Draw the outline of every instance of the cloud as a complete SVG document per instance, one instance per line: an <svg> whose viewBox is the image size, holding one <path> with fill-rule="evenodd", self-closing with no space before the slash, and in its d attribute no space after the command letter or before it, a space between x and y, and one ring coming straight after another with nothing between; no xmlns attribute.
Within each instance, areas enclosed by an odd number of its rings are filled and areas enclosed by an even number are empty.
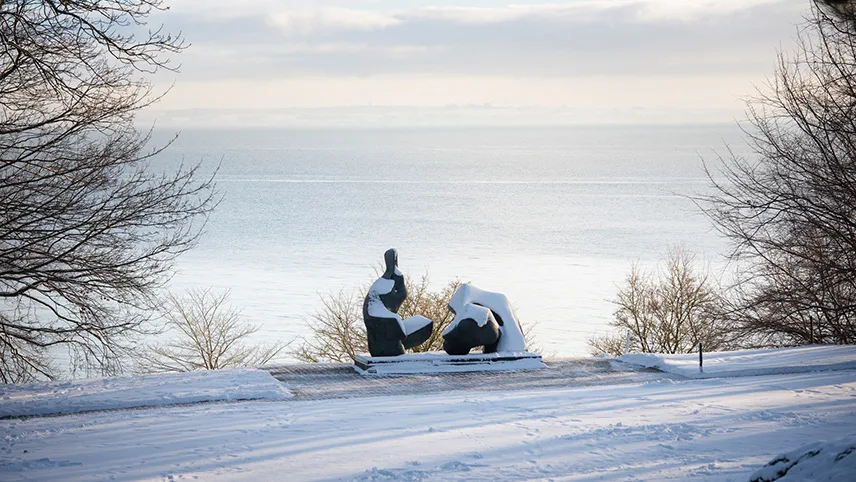
<svg viewBox="0 0 856 482"><path fill-rule="evenodd" d="M412 8L395 11L384 8L370 11L329 7L283 9L269 4L278 12L232 22L227 29L220 25L183 29L196 35L194 47L182 56L185 72L194 77L261 78L272 75L376 75L400 73L437 74L564 76L621 75L710 75L769 72L778 46L791 34L801 0L728 0L684 2L664 0L583 0L569 4L538 4L484 7L437 6ZM220 45L236 52L213 66L194 61L194 55L207 56L203 51Z"/></svg>
<svg viewBox="0 0 856 482"><path fill-rule="evenodd" d="M319 8L285 9L270 13L267 18L268 22L286 34L307 35L319 32L332 31L367 31L380 29L401 24L401 20L392 14L333 7L321 7Z"/></svg>
<svg viewBox="0 0 856 482"><path fill-rule="evenodd" d="M492 6L426 5L403 8L391 6L401 2L390 3L387 9L380 6L388 4L374 1L352 2L306 2L273 0L182 0L172 10L178 13L190 14L220 21L244 18L259 18L289 35L310 35L321 32L342 31L371 31L418 21L432 21L465 24L492 24L531 20L548 20L574 23L598 21L643 22L675 21L688 22L732 14L761 6L788 3L788 0L580 0L572 2L548 3L532 1L528 3L506 4L499 0ZM353 8L356 3L364 8Z"/></svg>
<svg viewBox="0 0 856 482"><path fill-rule="evenodd" d="M783 0L582 0L572 3L550 3L485 7L447 6L430 6L407 10L392 11L388 14L402 21L417 19L454 22L466 24L485 24L532 20L577 23L599 21L646 22L656 22L665 20L686 22L731 14L763 5L782 3Z"/></svg>
<svg viewBox="0 0 856 482"><path fill-rule="evenodd" d="M483 104L502 106L522 105L526 106L571 105L582 108L658 106L668 108L692 107L705 109L740 106L742 102L734 95L746 89L741 77L710 78L703 76L673 77L640 77L629 83L626 79L605 76L588 78L556 78L488 76L395 74L366 77L349 76L337 77L327 76L258 80L183 82L177 83L170 95L159 107L183 109L209 105L206 100L219 99L219 108L238 108L269 109L285 107L299 107L357 105L400 105L421 106ZM242 95L222 96L220 92L234 92Z"/></svg>
<svg viewBox="0 0 856 482"><path fill-rule="evenodd" d="M335 98L334 105L360 103L370 100L409 103L477 102L481 91L490 92L483 100L508 105L540 104L547 96L561 102L561 87L572 81L599 80L575 85L588 91L609 81L613 89L601 95L603 99L625 92L654 103L649 91L690 92L684 101L697 104L714 95L720 100L752 91L752 82L761 82L774 68L776 50L786 45L807 5L805 0L582 0L551 3L534 0L263 0L241 2L237 0L177 0L177 7L160 18L168 27L183 30L193 45L178 58L183 65L178 84L219 82L224 93L234 86L235 96L209 93L213 103L237 102L271 79L293 82L270 88L297 92L296 103L305 97L312 106L340 91L349 93ZM394 79L436 79L435 83L411 80L392 98ZM711 79L708 83L675 82L661 88L667 78ZM506 79L489 84L449 80L451 79ZM319 85L325 86L315 97L304 94Z"/></svg>
<svg viewBox="0 0 856 482"><path fill-rule="evenodd" d="M425 7L411 11L398 12L401 17L412 19L447 21L462 23L481 24L507 22L521 19L531 15L545 14L549 11L557 11L561 12L569 9L578 10L575 7L545 5L541 6L512 6L495 8L481 7Z"/></svg>
<svg viewBox="0 0 856 482"><path fill-rule="evenodd" d="M694 1L680 0L648 0L639 2L639 19L643 21L660 21L665 20L687 22L708 19L712 17L731 15L738 12L754 9L761 6L768 6L788 3L781 0L698 0Z"/></svg>

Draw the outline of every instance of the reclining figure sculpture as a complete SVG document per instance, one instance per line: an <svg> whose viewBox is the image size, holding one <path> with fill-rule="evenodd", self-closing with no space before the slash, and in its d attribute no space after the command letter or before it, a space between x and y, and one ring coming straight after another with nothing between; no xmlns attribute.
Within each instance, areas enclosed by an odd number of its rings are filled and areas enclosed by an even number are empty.
<svg viewBox="0 0 856 482"><path fill-rule="evenodd" d="M483 346L483 353L526 352L526 345L523 332L509 301L505 295L481 290L469 284L463 284L455 291L447 306L456 316L443 333L444 342L443 349L450 355L467 355L474 347Z"/></svg>
<svg viewBox="0 0 856 482"><path fill-rule="evenodd" d="M443 332L443 350L450 355L467 355L474 348L481 346L484 353L517 353L526 351L526 344L520 324L506 295L481 290L469 284L463 284L454 292L447 306L456 316ZM417 315L403 320L398 314L399 309L408 296L404 277L398 268L398 257L396 249L389 249L385 254L385 273L372 284L364 300L363 315L371 357L391 357L403 355L406 350L422 344L430 338L433 328L433 320Z"/></svg>
<svg viewBox="0 0 856 482"><path fill-rule="evenodd" d="M405 350L422 344L430 338L433 328L433 321L421 316L415 316L402 320L397 311L408 296L404 278L398 267L398 257L396 249L390 249L385 252L385 271L381 277L372 284L364 301L363 316L366 328L369 350L372 357L398 356L404 354Z"/></svg>

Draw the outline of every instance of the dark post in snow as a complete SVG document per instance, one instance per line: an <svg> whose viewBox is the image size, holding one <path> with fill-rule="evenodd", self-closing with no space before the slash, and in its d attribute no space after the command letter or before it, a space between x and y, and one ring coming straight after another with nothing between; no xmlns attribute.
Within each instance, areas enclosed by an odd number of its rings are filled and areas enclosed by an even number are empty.
<svg viewBox="0 0 856 482"><path fill-rule="evenodd" d="M814 345L814 327L813 320L814 319L810 318L810 344Z"/></svg>
<svg viewBox="0 0 856 482"><path fill-rule="evenodd" d="M703 373L703 347L701 342L699 342L699 365L700 373Z"/></svg>

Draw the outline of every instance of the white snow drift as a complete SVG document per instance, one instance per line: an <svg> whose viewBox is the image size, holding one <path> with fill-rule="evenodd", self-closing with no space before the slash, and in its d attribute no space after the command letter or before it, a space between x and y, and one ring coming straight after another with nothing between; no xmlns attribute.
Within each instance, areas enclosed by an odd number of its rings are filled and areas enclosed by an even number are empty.
<svg viewBox="0 0 856 482"><path fill-rule="evenodd" d="M845 438L826 443L820 442L814 442L798 449L778 456L751 476L750 482L798 482L802 481L823 482L838 482L856 479L856 436L852 435Z"/></svg>
<svg viewBox="0 0 856 482"><path fill-rule="evenodd" d="M233 369L217 371L204 371L176 374L157 374L133 377L94 379L19 385L0 385L0 417L12 417L63 414L85 411L121 409L218 401L228 401L288 398L291 394L284 385L276 380L267 371L248 369Z"/></svg>
<svg viewBox="0 0 856 482"><path fill-rule="evenodd" d="M833 370L856 369L856 346L815 345L792 348L749 350L703 353L703 370L700 370L698 354L679 354L673 355L651 354L624 354L617 360L636 365L655 368L660 370L690 378L753 376Z"/></svg>

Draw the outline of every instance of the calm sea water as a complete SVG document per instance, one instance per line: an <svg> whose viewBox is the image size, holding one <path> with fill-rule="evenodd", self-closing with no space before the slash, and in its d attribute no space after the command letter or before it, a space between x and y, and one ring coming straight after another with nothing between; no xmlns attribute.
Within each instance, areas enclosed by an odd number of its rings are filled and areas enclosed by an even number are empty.
<svg viewBox="0 0 856 482"><path fill-rule="evenodd" d="M606 331L614 308L610 302L634 259L651 265L672 245L684 244L715 265L727 247L686 195L708 190L701 159L715 164L715 151L723 152L727 143L741 153L743 141L736 125L665 127L599 127L379 130L184 130L175 144L155 161L164 168L201 161L208 170L220 165L217 181L224 200L212 216L199 246L181 259L171 288L212 287L231 290L233 303L249 321L263 326L257 339L292 339L307 335L307 318L318 306L319 294L354 289L370 282L386 248L399 249L401 270L416 277L427 271L435 288L455 279L470 281L482 289L504 292L516 306L523 324L537 323L536 336L544 354L559 356L585 355L587 337Z"/></svg>

